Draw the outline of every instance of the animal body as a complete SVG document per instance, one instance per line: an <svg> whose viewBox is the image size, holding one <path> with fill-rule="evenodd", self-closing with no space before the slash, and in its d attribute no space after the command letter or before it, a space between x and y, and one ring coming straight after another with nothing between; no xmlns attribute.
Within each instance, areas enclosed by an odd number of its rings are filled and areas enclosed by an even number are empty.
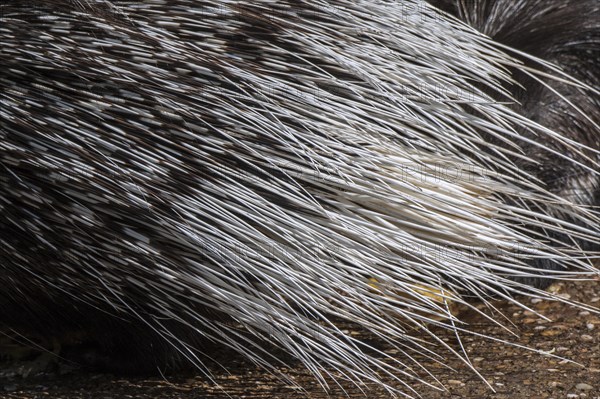
<svg viewBox="0 0 600 399"><path fill-rule="evenodd" d="M271 347L289 352L315 372L334 369L353 381L376 380L384 373L410 384L410 351L426 351L411 329L425 333L427 322L459 330L446 302L469 297L512 297L516 294L548 295L539 290L555 279L596 273L592 263L599 241L599 151L600 13L597 1L576 0L374 1L129 1L5 0L0 7L0 321L15 331L57 336L84 329L95 343L90 365L118 372L167 372L191 365L202 366L207 341L230 347L268 369L279 363ZM382 360L370 352L372 346L335 327L336 319L351 321L401 350L405 357Z"/></svg>

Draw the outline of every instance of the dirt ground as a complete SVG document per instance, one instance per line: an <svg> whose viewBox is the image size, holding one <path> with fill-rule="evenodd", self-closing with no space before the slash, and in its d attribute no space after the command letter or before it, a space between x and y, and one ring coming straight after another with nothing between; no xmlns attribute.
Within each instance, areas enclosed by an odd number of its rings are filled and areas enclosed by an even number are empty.
<svg viewBox="0 0 600 399"><path fill-rule="evenodd" d="M502 328L486 320L471 310L463 310L459 317L469 322L473 330L571 360L563 360L505 344L468 335L461 336L462 344L472 363L488 382L489 386L463 363L450 355L445 362L452 370L426 359L420 360L439 380L444 390L439 391L415 382L410 384L420 396L425 399L474 398L480 399L561 398L600 398L600 315L561 303L526 299L522 302L551 319L544 320L514 304L498 301L497 306L514 325L512 330L518 334L512 338ZM198 399L231 398L257 399L262 398L386 398L391 396L378 386L357 386L345 381L336 386L332 379L329 391L325 392L311 375L296 362L290 368L279 370L288 374L304 391L246 362L242 358L234 357L219 360L227 365L228 372L216 366L210 367L214 383L203 375L156 378L125 378L104 374L91 374L75 369L43 372L23 378L9 371L20 365L0 363L0 398L22 399L39 398L99 399L118 398L194 398ZM562 297L583 302L600 310L600 281L561 283L553 287ZM457 351L461 349L454 335L441 329L435 332ZM400 389L399 383L389 382Z"/></svg>

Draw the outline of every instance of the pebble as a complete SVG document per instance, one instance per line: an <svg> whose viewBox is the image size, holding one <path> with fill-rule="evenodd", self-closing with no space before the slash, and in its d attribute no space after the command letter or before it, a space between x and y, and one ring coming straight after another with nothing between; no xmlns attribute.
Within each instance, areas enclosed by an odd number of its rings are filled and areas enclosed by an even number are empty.
<svg viewBox="0 0 600 399"><path fill-rule="evenodd" d="M561 294L557 294L556 296L564 299L569 300L571 299L571 295L567 293L559 293Z"/></svg>
<svg viewBox="0 0 600 399"><path fill-rule="evenodd" d="M593 386L590 385L585 383L579 383L574 387L578 390L588 391L593 389Z"/></svg>

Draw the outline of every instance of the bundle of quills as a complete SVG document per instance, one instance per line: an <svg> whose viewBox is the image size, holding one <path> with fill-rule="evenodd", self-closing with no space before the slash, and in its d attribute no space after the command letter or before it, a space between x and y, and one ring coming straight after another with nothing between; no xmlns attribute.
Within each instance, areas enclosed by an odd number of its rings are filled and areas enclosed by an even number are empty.
<svg viewBox="0 0 600 399"><path fill-rule="evenodd" d="M328 377L381 384L393 394L418 395L410 386L422 378L414 352L435 358L446 344L431 346L420 337L436 338L429 327L445 327L461 334L477 333L453 314L450 305L528 296L557 299L542 289L557 279L594 277L600 233L600 167L600 9L596 0L275 1L115 0L3 0L0 10L0 323L17 333L59 337L75 329L88 331L99 354L90 362L116 372L172 372L189 366L204 370L206 341L230 348L269 370L278 370L278 350L298 358L327 390ZM397 351L391 356L337 326L339 320L350 322Z"/></svg>

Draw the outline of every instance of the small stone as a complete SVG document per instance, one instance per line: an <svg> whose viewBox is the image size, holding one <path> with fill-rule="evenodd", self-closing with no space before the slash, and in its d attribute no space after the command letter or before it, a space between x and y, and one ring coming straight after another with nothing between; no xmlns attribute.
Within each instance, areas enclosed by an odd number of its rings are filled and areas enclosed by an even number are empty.
<svg viewBox="0 0 600 399"><path fill-rule="evenodd" d="M590 385L585 383L579 383L577 384L576 384L575 388L578 390L588 391L593 389L593 386Z"/></svg>
<svg viewBox="0 0 600 399"><path fill-rule="evenodd" d="M541 332L541 335L545 337L551 337L563 334L563 330L554 328L555 329L548 329Z"/></svg>

